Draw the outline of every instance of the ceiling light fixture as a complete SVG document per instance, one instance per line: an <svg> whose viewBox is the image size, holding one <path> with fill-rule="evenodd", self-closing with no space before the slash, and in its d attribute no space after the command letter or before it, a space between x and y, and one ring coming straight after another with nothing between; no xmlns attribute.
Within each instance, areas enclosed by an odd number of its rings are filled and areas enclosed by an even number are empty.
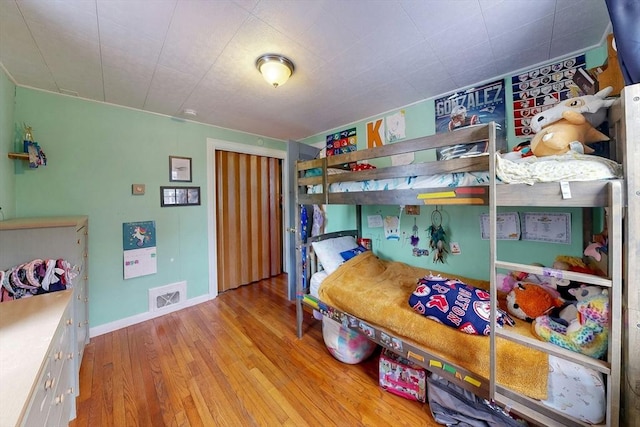
<svg viewBox="0 0 640 427"><path fill-rule="evenodd" d="M275 54L266 54L259 57L256 61L256 67L263 76L265 80L275 88L285 84L294 71L294 65L291 60L283 56Z"/></svg>

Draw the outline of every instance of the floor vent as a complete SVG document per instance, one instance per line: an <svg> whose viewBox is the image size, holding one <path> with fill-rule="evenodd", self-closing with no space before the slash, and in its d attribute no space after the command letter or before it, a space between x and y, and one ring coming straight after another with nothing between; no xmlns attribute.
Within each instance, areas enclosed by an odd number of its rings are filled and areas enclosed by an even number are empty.
<svg viewBox="0 0 640 427"><path fill-rule="evenodd" d="M176 309L186 301L186 282L177 282L179 283L170 284L165 286L149 289L149 311L153 312L163 310L172 311Z"/></svg>

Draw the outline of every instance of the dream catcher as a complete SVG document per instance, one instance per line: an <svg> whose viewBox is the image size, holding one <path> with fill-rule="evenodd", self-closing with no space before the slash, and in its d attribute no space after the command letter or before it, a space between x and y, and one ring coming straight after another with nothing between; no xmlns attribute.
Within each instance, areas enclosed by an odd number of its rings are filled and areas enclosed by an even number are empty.
<svg viewBox="0 0 640 427"><path fill-rule="evenodd" d="M427 230L430 236L430 240L429 245L433 252L433 261L437 263L438 262L444 263L444 255L448 252L446 248L445 233L442 224L442 215L436 206L436 209L432 212L431 219L432 223Z"/></svg>
<svg viewBox="0 0 640 427"><path fill-rule="evenodd" d="M419 243L420 239L418 234L419 230L416 222L416 218L414 218L414 225L412 228L412 234L410 238L410 242L413 247L412 252L413 256L419 257L429 255L428 249L419 249Z"/></svg>
<svg viewBox="0 0 640 427"><path fill-rule="evenodd" d="M420 237L419 239L418 232L419 230L416 221L415 217L414 220L414 225L412 228L412 235L410 239L410 242L413 247L417 248L419 243Z"/></svg>

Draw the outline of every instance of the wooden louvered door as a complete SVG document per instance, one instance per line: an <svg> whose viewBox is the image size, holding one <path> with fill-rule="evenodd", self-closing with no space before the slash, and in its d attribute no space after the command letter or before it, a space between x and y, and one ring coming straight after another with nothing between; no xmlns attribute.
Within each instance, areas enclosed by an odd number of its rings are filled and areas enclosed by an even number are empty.
<svg viewBox="0 0 640 427"><path fill-rule="evenodd" d="M215 154L216 170L216 190L218 291L221 292L277 275L282 273L282 256L281 159L217 150Z"/></svg>

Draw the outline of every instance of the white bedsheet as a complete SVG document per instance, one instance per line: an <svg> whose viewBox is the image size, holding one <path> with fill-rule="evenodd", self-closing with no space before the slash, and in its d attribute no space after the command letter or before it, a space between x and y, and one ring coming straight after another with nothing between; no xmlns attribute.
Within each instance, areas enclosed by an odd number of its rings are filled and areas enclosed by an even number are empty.
<svg viewBox="0 0 640 427"><path fill-rule="evenodd" d="M490 177L488 172L482 171L480 172L461 172L423 176L417 176L389 179L339 182L330 184L328 189L331 193L393 190L428 188L452 187L483 185L488 185L490 181ZM322 185L311 186L310 193L315 194L323 192Z"/></svg>

